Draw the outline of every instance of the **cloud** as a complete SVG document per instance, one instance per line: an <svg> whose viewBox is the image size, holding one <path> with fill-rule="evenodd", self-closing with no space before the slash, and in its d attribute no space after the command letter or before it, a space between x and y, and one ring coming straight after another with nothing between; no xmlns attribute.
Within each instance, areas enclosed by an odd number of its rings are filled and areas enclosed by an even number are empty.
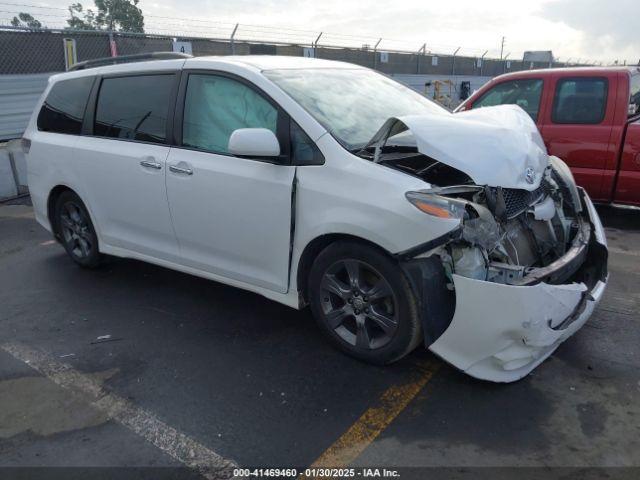
<svg viewBox="0 0 640 480"><path fill-rule="evenodd" d="M583 55L591 58L604 56L610 58L620 55L627 56L634 61L640 57L640 39L638 22L640 18L640 2L636 0L558 0L541 5L538 15L549 20L562 23L576 30L581 34Z"/></svg>
<svg viewBox="0 0 640 480"><path fill-rule="evenodd" d="M253 34L265 40L310 42L320 30L325 32L322 39L326 44L343 45L348 42L346 36L352 36L351 46L372 45L382 36L381 49L417 50L425 42L430 50L440 53L450 53L461 45L460 54L477 55L488 49L490 56L498 56L501 37L507 36L506 52L511 52L510 58L519 58L524 50L553 50L556 56L598 60L628 59L635 62L640 55L640 36L636 33L640 10L640 0L530 0L524 1L502 0L459 0L446 4L421 0L405 0L398 2L375 0L236 0L229 2L214 0L142 0L141 4L151 30L187 31L195 35L206 34L228 37L236 23L256 26ZM242 26L239 33L249 34L252 27ZM151 15L169 16L171 20L152 19ZM200 23L181 21L185 18L198 18ZM288 29L298 29L304 32L294 33Z"/></svg>

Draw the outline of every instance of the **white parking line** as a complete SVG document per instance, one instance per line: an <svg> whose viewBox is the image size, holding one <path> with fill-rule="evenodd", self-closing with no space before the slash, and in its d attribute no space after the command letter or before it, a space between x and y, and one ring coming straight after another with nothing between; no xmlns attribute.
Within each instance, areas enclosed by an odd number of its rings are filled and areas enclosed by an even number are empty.
<svg viewBox="0 0 640 480"><path fill-rule="evenodd" d="M22 344L14 343L4 343L0 347L17 359L27 364L52 381L61 386L89 397L89 403L103 412L109 417L126 427L181 463L210 479L224 479L233 477L233 468L238 468L236 463L223 457L158 419L152 414L117 395L106 391L99 381L84 373L77 371L67 364L58 362L48 355Z"/></svg>

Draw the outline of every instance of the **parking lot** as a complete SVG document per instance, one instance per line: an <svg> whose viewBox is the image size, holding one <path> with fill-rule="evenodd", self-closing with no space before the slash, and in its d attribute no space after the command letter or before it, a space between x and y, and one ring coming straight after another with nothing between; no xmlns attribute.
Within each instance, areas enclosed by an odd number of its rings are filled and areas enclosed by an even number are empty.
<svg viewBox="0 0 640 480"><path fill-rule="evenodd" d="M634 478L640 463L640 220L640 211L600 208L610 244L610 282L606 296L590 322L532 374L515 384L503 385L472 380L421 348L397 364L383 368L362 364L330 348L307 311L298 312L248 292L135 261L111 259L97 271L81 270L34 220L28 200L14 205L0 204L0 466L119 467L160 467L157 476L178 474L189 478L205 472L214 478L231 464L243 467L378 466L401 469L402 478L425 478L423 467L447 467L453 470L432 469L430 478L478 474L476 467L539 467L518 472L519 476L543 472L547 478ZM485 472L493 478L506 471L489 468Z"/></svg>

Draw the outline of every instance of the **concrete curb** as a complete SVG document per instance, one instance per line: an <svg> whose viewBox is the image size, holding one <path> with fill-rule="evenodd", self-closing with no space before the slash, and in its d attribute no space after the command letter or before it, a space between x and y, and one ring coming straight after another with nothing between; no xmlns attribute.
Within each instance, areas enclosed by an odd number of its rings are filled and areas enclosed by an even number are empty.
<svg viewBox="0 0 640 480"><path fill-rule="evenodd" d="M0 200L6 200L28 193L26 160L22 151L20 138L0 145Z"/></svg>

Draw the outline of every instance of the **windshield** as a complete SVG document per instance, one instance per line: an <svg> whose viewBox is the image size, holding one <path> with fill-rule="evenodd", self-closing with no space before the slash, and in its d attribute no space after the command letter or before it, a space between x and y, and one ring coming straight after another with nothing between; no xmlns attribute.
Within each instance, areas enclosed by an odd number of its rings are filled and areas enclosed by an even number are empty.
<svg viewBox="0 0 640 480"><path fill-rule="evenodd" d="M373 71L362 69L302 69L300 70L273 70L262 72L302 106L348 150L355 150L365 147L374 135L390 117L394 117L413 114L436 113L449 113L444 108L409 88Z"/></svg>

